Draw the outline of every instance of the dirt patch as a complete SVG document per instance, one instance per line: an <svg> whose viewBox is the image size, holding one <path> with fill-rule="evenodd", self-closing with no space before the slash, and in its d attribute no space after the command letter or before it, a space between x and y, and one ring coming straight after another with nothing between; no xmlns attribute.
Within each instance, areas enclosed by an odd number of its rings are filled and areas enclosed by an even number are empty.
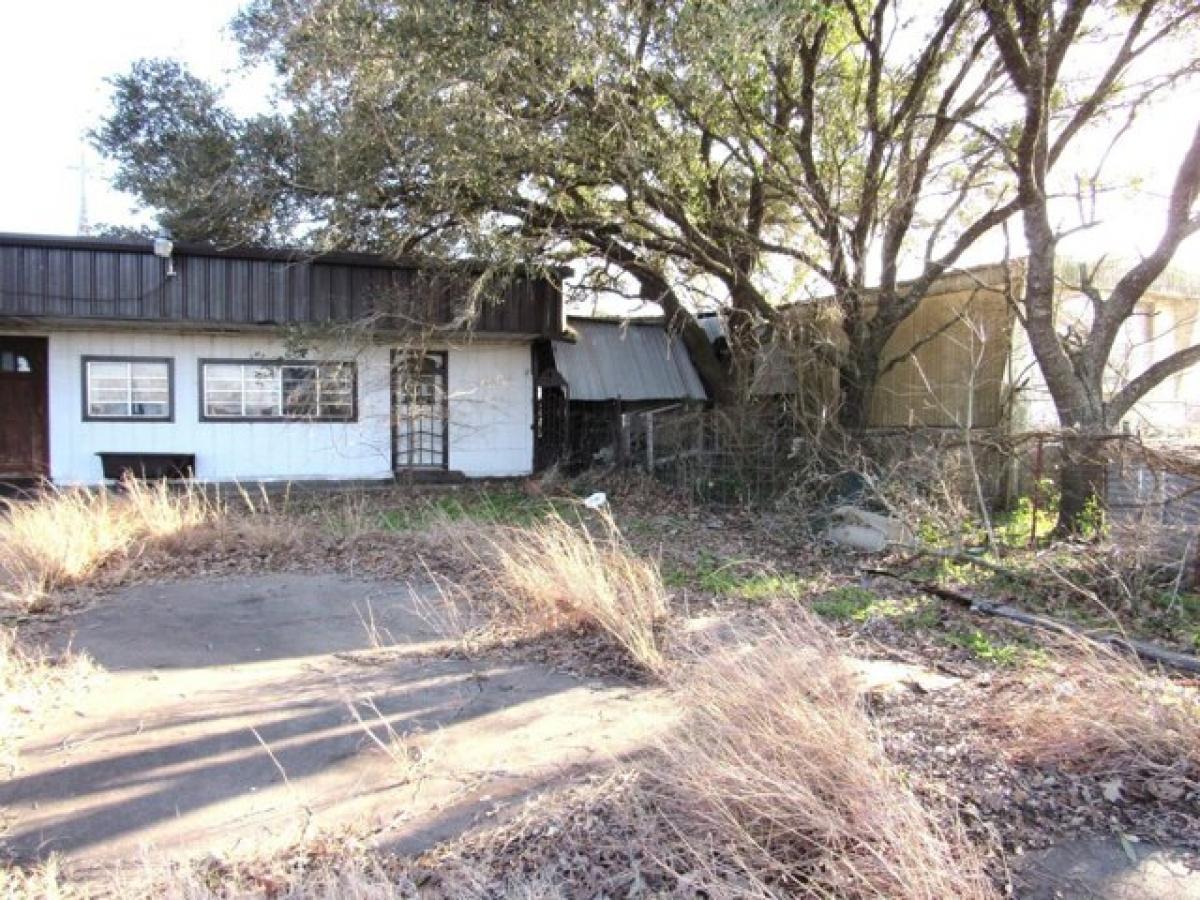
<svg viewBox="0 0 1200 900"><path fill-rule="evenodd" d="M520 798L636 751L673 717L660 692L577 677L523 660L448 658L435 630L422 617L421 590L332 576L258 575L135 586L60 623L47 637L53 646L72 642L108 671L101 681L61 713L43 722L22 744L17 775L0 786L5 854L22 862L60 851L71 863L87 865L134 857L150 846L167 856L285 846L310 834L351 824L380 844L406 851L421 850L495 815Z"/></svg>

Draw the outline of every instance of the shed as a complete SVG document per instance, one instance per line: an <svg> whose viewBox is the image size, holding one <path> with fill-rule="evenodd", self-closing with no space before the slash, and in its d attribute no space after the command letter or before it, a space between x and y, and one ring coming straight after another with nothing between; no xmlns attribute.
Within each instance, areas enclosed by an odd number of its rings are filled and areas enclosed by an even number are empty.
<svg viewBox="0 0 1200 900"><path fill-rule="evenodd" d="M550 359L545 359L537 380L537 431L543 446L555 445L554 459L565 461L569 468L580 468L621 453L622 417L631 412L680 405L699 405L708 401L707 393L679 335L669 332L662 319L626 320L568 317L568 339L550 343Z"/></svg>

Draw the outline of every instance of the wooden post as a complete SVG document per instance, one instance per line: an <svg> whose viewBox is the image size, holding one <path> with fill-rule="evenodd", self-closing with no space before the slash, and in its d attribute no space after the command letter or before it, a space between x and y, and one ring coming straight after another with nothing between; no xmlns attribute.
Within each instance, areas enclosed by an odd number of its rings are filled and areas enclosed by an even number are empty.
<svg viewBox="0 0 1200 900"><path fill-rule="evenodd" d="M1034 467L1034 481L1031 502L1031 520L1029 544L1029 549L1036 550L1037 534L1037 522L1040 505L1041 483L1043 467L1043 436L1039 435L1036 444Z"/></svg>

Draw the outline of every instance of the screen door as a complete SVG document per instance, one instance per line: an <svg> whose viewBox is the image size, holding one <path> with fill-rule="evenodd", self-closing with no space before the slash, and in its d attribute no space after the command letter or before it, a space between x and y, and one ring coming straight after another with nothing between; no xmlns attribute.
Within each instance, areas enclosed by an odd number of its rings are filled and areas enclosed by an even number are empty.
<svg viewBox="0 0 1200 900"><path fill-rule="evenodd" d="M447 396L447 353L441 352L394 351L392 363L392 387L394 412L393 449L394 470L417 468L446 468L448 459Z"/></svg>

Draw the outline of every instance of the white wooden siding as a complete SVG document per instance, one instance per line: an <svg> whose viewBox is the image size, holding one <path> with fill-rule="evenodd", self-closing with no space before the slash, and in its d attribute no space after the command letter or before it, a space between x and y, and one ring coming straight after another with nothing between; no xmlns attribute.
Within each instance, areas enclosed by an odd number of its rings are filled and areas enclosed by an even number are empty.
<svg viewBox="0 0 1200 900"><path fill-rule="evenodd" d="M302 480L387 478L391 475L389 347L380 345L313 348L308 359L354 359L358 370L358 419L351 423L279 422L200 422L199 363L201 359L279 358L288 355L282 341L250 335L187 334L105 331L56 331L49 335L49 402L51 478L62 484L92 484L102 481L99 452L164 452L195 453L197 478L204 480ZM529 474L532 462L532 377L529 344L472 344L448 347L449 411L449 468L473 477ZM167 356L174 360L174 422L84 422L82 415L82 356Z"/></svg>

